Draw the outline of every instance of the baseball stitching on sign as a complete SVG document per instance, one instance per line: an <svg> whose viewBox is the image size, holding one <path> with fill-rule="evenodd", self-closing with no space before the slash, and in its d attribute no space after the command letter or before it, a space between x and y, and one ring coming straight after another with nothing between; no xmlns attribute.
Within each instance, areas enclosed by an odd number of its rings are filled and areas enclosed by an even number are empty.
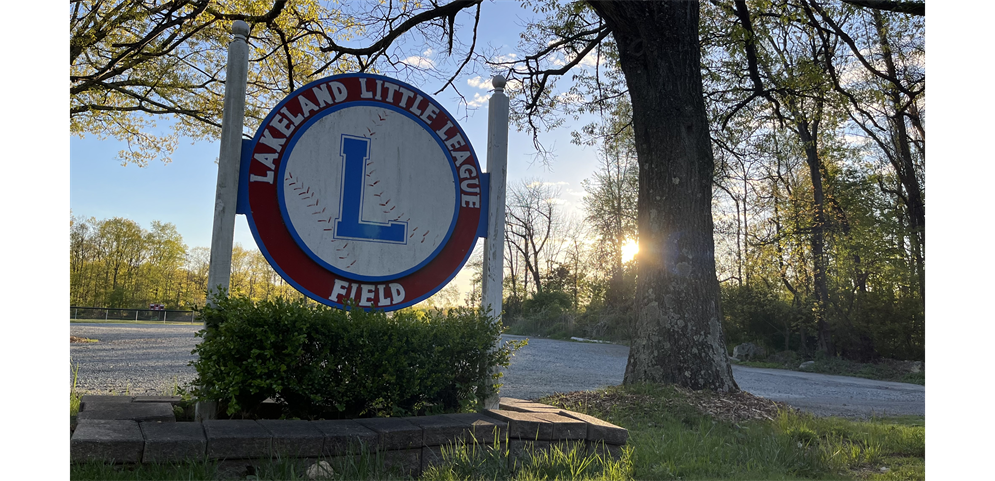
<svg viewBox="0 0 995 481"><path fill-rule="evenodd" d="M321 229L326 232L330 232L334 231L333 224L333 216L327 212L327 206L319 206L320 200L302 180L293 177L292 173L288 169L287 174L287 187L290 187L301 202L309 202L312 198L314 203L308 203L306 207L316 209L311 215L316 217L316 223L324 223L327 225ZM336 253L339 260L344 260L349 257L348 242L346 242L341 247L336 246ZM342 267L348 269L352 267L356 261L354 260L349 264ZM329 242L335 244L342 241L333 239Z"/></svg>
<svg viewBox="0 0 995 481"><path fill-rule="evenodd" d="M373 278L418 267L442 247L457 213L458 187L452 165L437 136L409 116L380 107L359 105L330 113L317 120L316 127L305 132L298 138L287 156L283 173L283 204L296 241L313 257L333 269ZM318 157L319 163L294 160ZM446 182L451 188L441 188L438 182ZM330 135L316 133L325 130L337 133Z"/></svg>
<svg viewBox="0 0 995 481"><path fill-rule="evenodd" d="M277 272L305 295L325 304L348 308L350 298L361 307L394 310L417 303L443 287L465 263L477 237L482 235L486 202L480 179L486 179L464 132L445 108L418 88L388 77L364 73L338 75L317 80L301 87L274 107L259 127L251 143L251 155L242 155L242 167L250 173L239 179L239 213L245 214L261 251Z"/></svg>
<svg viewBox="0 0 995 481"><path fill-rule="evenodd" d="M389 215L397 206L395 205L390 205L392 200L391 198L384 200L382 197L385 191L382 185L380 187L379 192L372 195L378 198L378 202L379 206L383 207L382 212ZM386 109L377 114L377 119L372 121L374 127L381 127L388 118L390 114ZM370 178L377 169L369 170L370 166L374 165L375 160L371 160L366 164L368 171L366 176ZM367 181L367 187L375 187L381 180L374 177ZM377 132L367 127L368 135L364 135L364 137L372 138ZM401 218L405 216L405 212L401 212L391 220L396 221L402 221ZM408 238L413 239L419 227L414 227ZM425 237L430 232L426 229L420 239L420 243L424 243ZM410 216L403 218L403 222L410 222Z"/></svg>

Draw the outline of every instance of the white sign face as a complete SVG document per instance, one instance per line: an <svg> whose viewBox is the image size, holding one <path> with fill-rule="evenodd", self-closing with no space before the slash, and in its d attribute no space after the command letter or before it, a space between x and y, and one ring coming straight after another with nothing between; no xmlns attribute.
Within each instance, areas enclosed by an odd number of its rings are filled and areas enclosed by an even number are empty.
<svg viewBox="0 0 995 481"><path fill-rule="evenodd" d="M454 167L438 137L405 114L377 106L356 105L334 111L316 120L289 148L283 175L282 196L290 229L298 243L314 258L329 268L364 279L375 280L416 269L436 254L446 239L457 212L458 187L454 178Z"/></svg>
<svg viewBox="0 0 995 481"><path fill-rule="evenodd" d="M444 287L467 261L477 238L486 234L486 179L464 132L453 117L432 98L414 86L379 75L361 73L334 76L308 83L281 101L262 122L253 140L243 145L238 212L244 214L263 255L286 281L313 299L335 307L396 310L418 303Z"/></svg>

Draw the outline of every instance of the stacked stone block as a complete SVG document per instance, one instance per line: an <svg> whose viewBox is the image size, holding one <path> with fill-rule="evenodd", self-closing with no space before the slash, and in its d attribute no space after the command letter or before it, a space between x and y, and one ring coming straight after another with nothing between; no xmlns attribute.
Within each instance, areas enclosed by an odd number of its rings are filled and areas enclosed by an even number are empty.
<svg viewBox="0 0 995 481"><path fill-rule="evenodd" d="M512 467L536 452L558 445L566 450L580 442L590 452L619 454L628 437L627 430L590 416L538 403L509 398L501 398L500 409L481 412L418 417L307 421L297 420L211 420L202 422L176 422L172 407L181 400L169 397L137 398L114 396L84 396L76 428L70 439L72 463L93 460L117 463L149 463L207 459L238 465L276 458L301 460L312 464L320 459L357 459L360 453L370 453L388 469L415 476L441 461L444 450L472 444L476 449L507 450Z"/></svg>

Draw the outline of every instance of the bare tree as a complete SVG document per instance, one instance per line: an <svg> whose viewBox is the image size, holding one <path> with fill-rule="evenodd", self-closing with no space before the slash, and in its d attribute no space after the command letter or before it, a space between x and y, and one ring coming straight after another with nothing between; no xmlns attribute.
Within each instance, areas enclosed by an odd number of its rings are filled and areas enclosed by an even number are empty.
<svg viewBox="0 0 995 481"><path fill-rule="evenodd" d="M610 280L606 300L609 306L616 308L632 300L623 298L623 247L627 242L636 240L638 177L638 168L630 137L628 142L619 142L607 145L600 150L601 164L591 179L585 180L582 184L585 191L583 202L587 222L599 241L595 245L595 252L598 262Z"/></svg>
<svg viewBox="0 0 995 481"><path fill-rule="evenodd" d="M511 249L519 255L524 265L526 276L530 278L535 292L542 293L544 274L555 260L555 255L551 252L556 243L555 234L561 223L560 213L557 207L558 190L538 179L526 179L510 188L508 194L506 218L506 239Z"/></svg>

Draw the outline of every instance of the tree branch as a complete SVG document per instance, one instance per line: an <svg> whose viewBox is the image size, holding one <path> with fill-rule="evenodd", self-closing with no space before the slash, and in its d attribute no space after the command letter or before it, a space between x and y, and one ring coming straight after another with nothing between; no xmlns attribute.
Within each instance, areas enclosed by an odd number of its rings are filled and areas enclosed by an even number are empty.
<svg viewBox="0 0 995 481"><path fill-rule="evenodd" d="M458 12L468 7L480 4L484 0L456 0L451 3L425 11L411 17L398 26L392 29L378 41L366 47L354 48L345 47L337 44L331 39L326 37L329 45L321 48L321 52L337 52L357 56L370 56L381 52L393 43L393 41L413 28L425 22L442 18L454 18ZM451 29L449 35L451 44L453 33Z"/></svg>
<svg viewBox="0 0 995 481"><path fill-rule="evenodd" d="M920 2L916 1L910 2L905 2L885 0L841 0L845 3L859 7L920 16L925 16L925 2Z"/></svg>

